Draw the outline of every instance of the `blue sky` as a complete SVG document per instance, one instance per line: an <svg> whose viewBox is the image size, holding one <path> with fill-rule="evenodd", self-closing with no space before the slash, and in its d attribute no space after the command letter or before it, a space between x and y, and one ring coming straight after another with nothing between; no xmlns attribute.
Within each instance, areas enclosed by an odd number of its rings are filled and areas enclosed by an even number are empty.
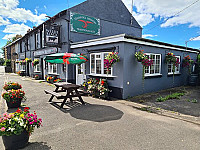
<svg viewBox="0 0 200 150"><path fill-rule="evenodd" d="M149 0L134 0L133 15L135 18L143 28L143 37L146 38L163 42L171 43L172 44L185 46L185 42L198 35L200 35L200 21L199 17L200 11L200 1L199 1L173 18L172 16L186 7L196 0L175 0L171 1ZM52 16L63 10L68 8L68 4L70 8L71 7L80 3L85 0L34 0L0 0L0 47L4 46L8 38L10 38L16 34L23 34L30 28L41 23L46 19L45 15ZM200 49L200 37L199 37L189 42L187 46ZM132 0L122 0L131 12L131 4ZM163 23L168 17L172 17L170 19ZM157 25L159 25L151 30L147 30Z"/></svg>

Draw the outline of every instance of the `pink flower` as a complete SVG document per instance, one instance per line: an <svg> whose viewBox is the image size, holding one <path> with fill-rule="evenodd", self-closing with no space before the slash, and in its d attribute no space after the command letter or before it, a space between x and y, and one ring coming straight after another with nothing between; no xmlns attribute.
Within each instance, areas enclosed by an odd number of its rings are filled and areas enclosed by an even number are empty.
<svg viewBox="0 0 200 150"><path fill-rule="evenodd" d="M35 122L31 122L29 124L31 125Z"/></svg>
<svg viewBox="0 0 200 150"><path fill-rule="evenodd" d="M4 127L3 126L0 130L0 131L4 132L2 131L5 131L6 128Z"/></svg>

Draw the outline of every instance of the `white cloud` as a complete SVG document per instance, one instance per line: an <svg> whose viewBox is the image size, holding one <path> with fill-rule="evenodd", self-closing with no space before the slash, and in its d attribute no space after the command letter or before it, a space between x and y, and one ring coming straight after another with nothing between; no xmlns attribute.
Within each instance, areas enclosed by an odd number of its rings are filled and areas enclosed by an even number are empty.
<svg viewBox="0 0 200 150"><path fill-rule="evenodd" d="M145 34L141 36L144 38L153 37L155 37L158 35L146 34Z"/></svg>
<svg viewBox="0 0 200 150"><path fill-rule="evenodd" d="M11 24L9 23L11 22L7 19L4 19L4 18L0 16L0 26L5 25Z"/></svg>
<svg viewBox="0 0 200 150"><path fill-rule="evenodd" d="M10 40L18 34L6 34L2 39L6 40Z"/></svg>
<svg viewBox="0 0 200 150"><path fill-rule="evenodd" d="M0 16L2 16L2 17L11 19L15 21L27 23L25 22L29 21L35 23L37 25L41 24L46 18L46 14L42 14L38 15L39 14L34 14L29 10L24 9L26 8L18 8L19 2L18 0L0 0Z"/></svg>
<svg viewBox="0 0 200 150"><path fill-rule="evenodd" d="M5 33L10 33L8 34L7 34L2 38L5 39L7 40L12 38L13 37L17 35L15 34L19 34L23 35L28 32L26 31L31 28L30 27L22 23L23 24L17 24L7 25L5 29L2 31Z"/></svg>
<svg viewBox="0 0 200 150"><path fill-rule="evenodd" d="M134 17L138 22L141 26L145 26L155 20L154 19L152 16L153 15L147 14L142 14L133 12L133 15Z"/></svg>
<svg viewBox="0 0 200 150"><path fill-rule="evenodd" d="M154 18L163 19L167 19L165 18L171 17L171 18L161 25L161 27L167 27L174 26L182 24L188 24L190 28L191 27L199 27L200 25L200 21L199 17L200 11L200 2L195 3L195 4L174 17L171 16L173 16L174 15L188 6L194 2L195 1L187 0L165 0L167 1L161 0L134 0L134 5L138 11L134 13L134 14L137 21L143 26L147 25L148 24L153 21L154 21ZM123 0L123 1L127 7L131 10L131 0ZM143 19L139 16L144 16L144 18ZM145 16L149 16L146 19Z"/></svg>
<svg viewBox="0 0 200 150"><path fill-rule="evenodd" d="M44 5L44 8L47 9L47 7L48 6Z"/></svg>
<svg viewBox="0 0 200 150"><path fill-rule="evenodd" d="M196 37L198 38L192 38L189 40L196 41L200 41L200 36Z"/></svg>

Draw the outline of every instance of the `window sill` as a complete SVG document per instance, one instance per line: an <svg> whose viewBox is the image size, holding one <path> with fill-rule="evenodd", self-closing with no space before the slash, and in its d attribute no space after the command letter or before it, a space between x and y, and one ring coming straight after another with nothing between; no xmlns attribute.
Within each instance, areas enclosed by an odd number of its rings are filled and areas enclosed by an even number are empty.
<svg viewBox="0 0 200 150"><path fill-rule="evenodd" d="M100 77L113 78L117 77L118 76L106 75L102 75L98 74L100 75L96 74L87 74L85 75L93 76Z"/></svg>
<svg viewBox="0 0 200 150"><path fill-rule="evenodd" d="M41 73L41 71L34 71L34 73Z"/></svg>
<svg viewBox="0 0 200 150"><path fill-rule="evenodd" d="M150 75L145 75L145 79L152 78L157 78L162 77L162 74L152 74Z"/></svg>
<svg viewBox="0 0 200 150"><path fill-rule="evenodd" d="M61 74L53 73L48 73L48 75L55 75L59 76Z"/></svg>
<svg viewBox="0 0 200 150"><path fill-rule="evenodd" d="M167 77L168 76L173 76L173 73L168 73ZM181 73L174 73L175 76L181 75Z"/></svg>

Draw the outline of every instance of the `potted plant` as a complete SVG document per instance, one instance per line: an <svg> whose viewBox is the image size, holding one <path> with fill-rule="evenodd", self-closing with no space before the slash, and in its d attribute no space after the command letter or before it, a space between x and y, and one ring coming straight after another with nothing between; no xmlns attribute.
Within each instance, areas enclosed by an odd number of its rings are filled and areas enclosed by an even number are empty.
<svg viewBox="0 0 200 150"><path fill-rule="evenodd" d="M3 88L4 89L7 91L9 90L13 90L11 89L16 90L23 88L22 87L19 83L15 82L6 82Z"/></svg>
<svg viewBox="0 0 200 150"><path fill-rule="evenodd" d="M29 136L33 133L35 127L39 128L41 126L42 120L41 118L38 118L37 114L34 112L33 114L29 112L29 108L27 107L25 107L23 112L21 109L19 109L14 113L4 113L2 117L0 117L0 136L2 136L3 142L6 150L7 149L16 149L23 148L27 145L29 140Z"/></svg>
<svg viewBox="0 0 200 150"><path fill-rule="evenodd" d="M16 90L12 90L14 89L10 90L9 90L3 93L2 96L6 101L8 108L16 108L20 107L21 103L22 100L26 100L25 96L25 92L20 89Z"/></svg>
<svg viewBox="0 0 200 150"><path fill-rule="evenodd" d="M39 75L36 75L34 76L35 80L39 80Z"/></svg>

